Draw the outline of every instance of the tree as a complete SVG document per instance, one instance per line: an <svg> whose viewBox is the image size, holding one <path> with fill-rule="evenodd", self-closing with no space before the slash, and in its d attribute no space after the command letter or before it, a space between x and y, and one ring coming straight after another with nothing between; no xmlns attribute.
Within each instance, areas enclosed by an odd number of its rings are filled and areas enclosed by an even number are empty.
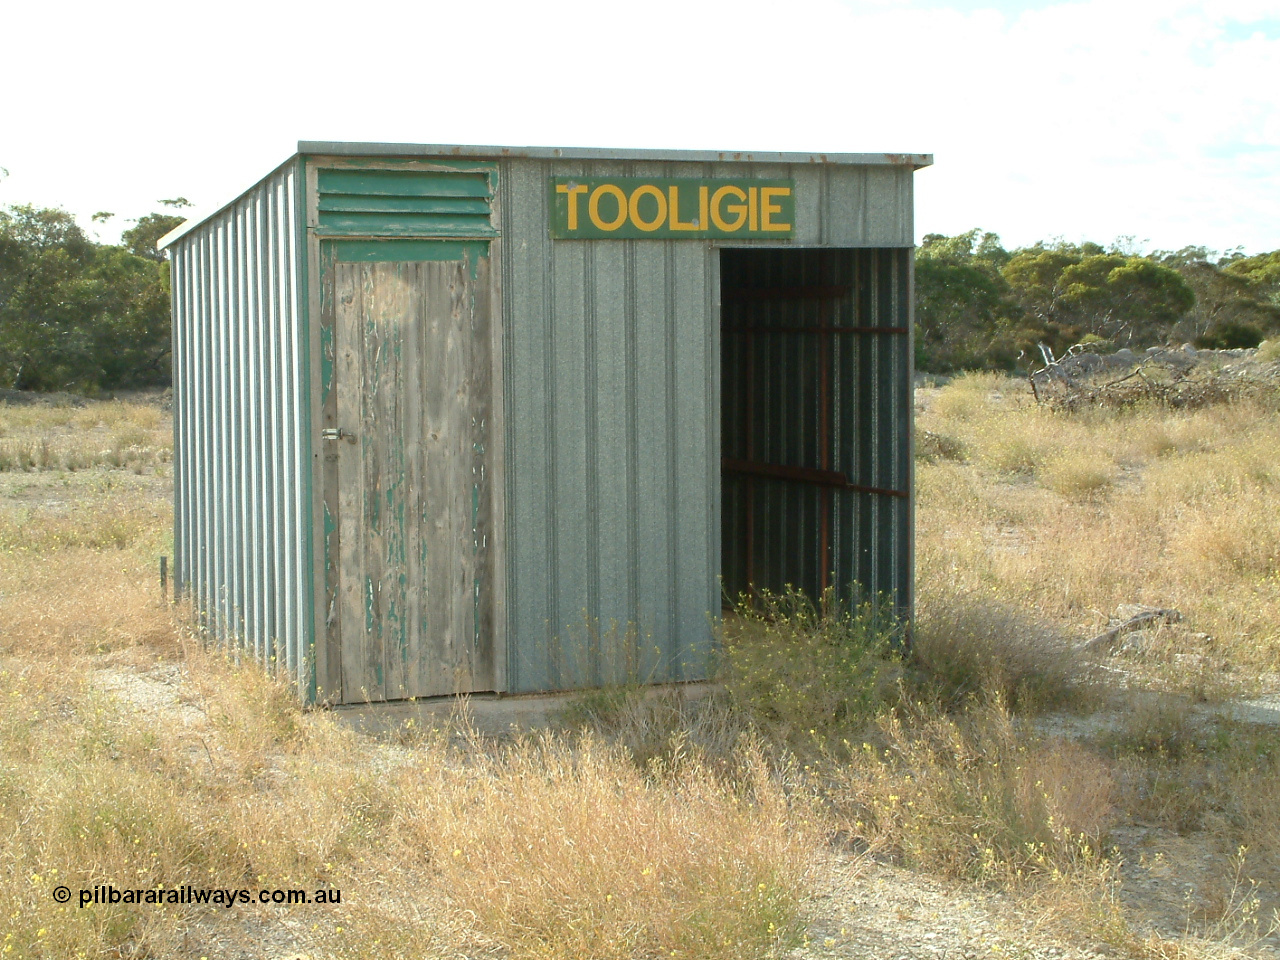
<svg viewBox="0 0 1280 960"><path fill-rule="evenodd" d="M1016 252L1002 271L1020 306L1044 328L1058 350L1089 335L1106 341L1131 345L1164 341L1172 327L1195 303L1195 294L1176 271L1135 255L1106 250L1094 242L1079 245L1060 243L1040 245Z"/></svg>
<svg viewBox="0 0 1280 960"><path fill-rule="evenodd" d="M1144 258L1117 254L1104 254L1082 258L1080 262L1067 267L1059 277L1060 303L1086 331L1111 342L1131 344L1148 344L1165 339L1170 327L1195 305L1195 294L1178 273Z"/></svg>
<svg viewBox="0 0 1280 960"><path fill-rule="evenodd" d="M170 330L169 263L156 263L117 246L106 246L99 249L93 263L79 282L80 300L88 309L91 319L87 333L93 348L96 383L102 390L166 384L169 380Z"/></svg>
<svg viewBox="0 0 1280 960"><path fill-rule="evenodd" d="M1016 251L1002 268L1002 274L1021 306L1037 320L1048 325L1061 321L1061 291L1059 283L1062 274L1067 268L1077 264L1086 256L1097 256L1105 251L1096 244L1075 245L1059 242L1048 245L1041 243Z"/></svg>
<svg viewBox="0 0 1280 960"><path fill-rule="evenodd" d="M0 382L21 389L50 390L79 377L89 346L85 339L76 335L74 320L84 314L84 306L76 301L73 282L93 259L94 247L67 212L24 205L0 210Z"/></svg>
<svg viewBox="0 0 1280 960"><path fill-rule="evenodd" d="M184 222L186 218L170 214L152 213L137 220L134 227L122 232L121 238L125 247L135 255L158 261L164 259L164 254L156 249L156 243L166 234Z"/></svg>
<svg viewBox="0 0 1280 960"><path fill-rule="evenodd" d="M994 274L1008 261L1011 255L1003 247L997 234L975 228L964 233L950 237L940 234L927 234L917 254L918 258L957 263L970 263Z"/></svg>
<svg viewBox="0 0 1280 960"><path fill-rule="evenodd" d="M1195 294L1195 304L1175 332L1181 339L1192 340L1204 345L1229 343L1236 345L1261 338L1265 331L1280 327L1280 300L1269 301L1267 296L1266 255L1246 259L1233 252L1221 258L1205 247L1185 247L1175 252L1159 251L1152 254L1152 259L1178 272ZM1276 279L1280 282L1280 257L1276 258Z"/></svg>
<svg viewBox="0 0 1280 960"><path fill-rule="evenodd" d="M936 234L927 235L916 255L916 362L920 368L938 372L987 366L994 362L1008 366L1016 356L1016 351L1000 351L996 342L1011 316L1008 286L999 270L1009 257L997 235L975 229L952 237Z"/></svg>
<svg viewBox="0 0 1280 960"><path fill-rule="evenodd" d="M1249 257L1234 259L1223 268L1229 274L1245 279L1256 294L1273 305L1280 306L1280 250Z"/></svg>
<svg viewBox="0 0 1280 960"><path fill-rule="evenodd" d="M27 390L75 389L89 391L168 383L169 319L168 263L135 254L124 247L93 244L65 211L19 206L0 211L0 384Z"/></svg>

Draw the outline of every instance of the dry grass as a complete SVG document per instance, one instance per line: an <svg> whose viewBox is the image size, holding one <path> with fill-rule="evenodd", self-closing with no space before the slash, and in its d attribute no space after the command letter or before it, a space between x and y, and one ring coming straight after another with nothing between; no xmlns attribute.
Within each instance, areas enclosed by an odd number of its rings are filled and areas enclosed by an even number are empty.
<svg viewBox="0 0 1280 960"><path fill-rule="evenodd" d="M584 731L617 747L639 768L644 769L654 762L669 764L678 755L691 755L710 766L722 768L730 763L746 738L754 736L755 731L751 718L735 708L721 690L704 691L703 697L688 697L683 690L650 687L634 684L587 692L573 699L558 719L560 728L571 731Z"/></svg>
<svg viewBox="0 0 1280 960"><path fill-rule="evenodd" d="M716 776L695 759L680 756L642 771L617 749L588 739L575 742L548 736L516 743L501 750L470 749L464 757L436 747L430 763L401 768L394 783L404 854L429 862L435 888L460 915L475 915L484 938L507 946L519 955L625 957L641 955L728 957L755 955L795 939L802 876L815 844L804 808L790 802L759 753L744 747L731 782Z"/></svg>
<svg viewBox="0 0 1280 960"><path fill-rule="evenodd" d="M1191 411L1050 412L1026 403L1016 382L974 376L936 393L923 422L939 439L919 466L920 606L911 659L895 659L883 622L793 600L731 624L725 692L692 704L632 688L584 699L571 732L499 743L475 736L463 719L441 731L406 730L379 743L299 707L287 685L201 649L158 598L154 559L170 549L163 460L136 474L128 461L72 472L55 464L0 474L0 881L4 957L310 955L314 957L768 957L799 938L807 870L829 835L922 870L1008 890L1072 942L1103 943L1133 957L1212 957L1264 929L1280 874L1280 741L1232 720L1205 722L1191 699L1096 692L1070 642L1093 634L1119 602L1180 607L1189 623L1159 635L1147 655L1183 679L1229 667L1242 678L1275 668L1280 601L1274 513L1280 433L1274 413L1256 404ZM1111 834L1131 823L1202 849L1203 896L1189 905L1184 936L1152 934L1125 887ZM55 884L341 889L342 904L299 907L58 907L49 894ZM122 404L48 410L4 409L4 439L143 429L163 438L167 424ZM1125 710L1085 735L1046 733L1040 715L1067 706L1084 726L1119 702Z"/></svg>
<svg viewBox="0 0 1280 960"><path fill-rule="evenodd" d="M1099 756L1062 739L1043 742L1021 731L1002 704L992 703L957 719L929 712L907 719L884 718L874 736L840 770L842 781L835 794L849 830L896 854L909 864L954 877L1006 883L1038 875L1057 879L1076 872L1082 865L1099 865L1112 806L1112 782L1106 765Z"/></svg>
<svg viewBox="0 0 1280 960"><path fill-rule="evenodd" d="M1206 829L1231 851L1244 844L1256 861L1267 861L1273 871L1280 866L1280 730L1255 727L1230 721L1207 723L1192 718L1184 703L1153 701L1134 711L1123 723L1100 738L1103 746L1121 759L1117 766L1126 794L1126 807L1147 822L1163 824L1183 835Z"/></svg>
<svg viewBox="0 0 1280 960"><path fill-rule="evenodd" d="M1096 700L1095 691L1086 680L1084 663L1065 637L1027 612L1014 607L993 592L983 594L936 590L920 598L906 679L911 700L931 702L947 713L972 705L985 706L998 702L1023 715L1070 707L1082 709Z"/></svg>
<svg viewBox="0 0 1280 960"><path fill-rule="evenodd" d="M1184 642L1165 646L1169 666L1179 654L1211 659L1215 670L1233 671L1242 681L1280 665L1280 445L1280 422L1275 403L1258 400L1182 411L1153 406L1114 410L1086 409L1071 413L1036 406L1025 384L989 374L960 378L936 393L921 420L922 427L949 438L967 452L964 462L942 459L918 463L918 554L922 596L939 589L980 594L992 593L1082 639L1106 625L1106 617L1121 603L1142 603L1179 609L1185 616Z"/></svg>
<svg viewBox="0 0 1280 960"><path fill-rule="evenodd" d="M419 957L428 955L766 957L796 939L805 876L820 835L809 795L736 729L714 737L723 746L714 768L676 738L644 765L613 743L567 735L502 744L445 730L379 744L345 729L329 714L302 712L288 686L201 649L158 595L154 558L168 548L167 480L119 468L64 475L54 469L7 475L0 514L0 811L0 898L5 904L0 947L6 957L283 955L290 948L332 957ZM342 890L341 905L144 908L120 904L78 909L78 891L99 884L153 889L157 886ZM108 408L22 411L8 429L61 429L64 424L132 422L133 413ZM51 899L58 883L77 892L66 906Z"/></svg>
<svg viewBox="0 0 1280 960"><path fill-rule="evenodd" d="M282 910L251 905L226 915L188 907L156 912L127 907L60 908L49 899L53 884L145 887L185 883L223 888L339 888L343 906L294 907L288 914L310 926L302 942L341 957L414 957L467 949L544 957L675 955L698 957L762 956L795 938L803 876L816 844L805 806L775 780L758 752L740 750L732 780L714 775L698 761L681 757L643 771L608 745L547 737L505 746L429 735L410 750L386 750L339 728L329 716L301 714L286 686L197 650L189 650L190 717L174 709L139 710L139 704L103 692L101 678L83 662L72 672L36 663L19 676L7 675L0 722L5 788L0 794L4 823L21 824L0 846L0 890L13 915L8 934L14 957L64 957L124 951L132 955L183 956L183 942L203 931L251 944L283 919Z"/></svg>
<svg viewBox="0 0 1280 960"><path fill-rule="evenodd" d="M1122 603L1179 608L1183 623L1154 631L1136 654L1119 658L1129 684L1186 693L1132 692L1071 698L1074 706L1118 711L1090 741L1074 745L1070 768L1085 783L1109 783L1110 815L1101 819L1103 852L1109 824L1154 824L1157 847L1182 836L1194 840L1196 856L1178 868L1198 893L1185 904L1184 936L1175 942L1118 922L1106 893L1106 865L1064 901L1052 885L1033 895L1056 897L1053 913L1093 927L1101 939L1138 956L1206 956L1224 953L1232 939L1263 933L1280 902L1280 853L1275 846L1280 778L1276 732L1208 719L1194 707L1197 700L1277 685L1280 660L1280 422L1275 397L1262 393L1245 400L1179 409L1151 403L1112 409L1055 410L1036 405L1025 384L987 375L959 379L933 395L919 423L966 453L963 459L928 457L917 462L921 656L944 690L996 691L1022 713L1039 709L1044 700L1019 696L1009 678L1029 669L1038 687L1051 691L1080 681L1079 665L1059 639L1081 641L1099 632ZM893 821L868 817L906 856L972 872L982 862L964 845L926 845ZM1061 862L1066 846L1050 847L1064 876L1080 864ZM933 796L932 822L948 822ZM889 760L912 754L899 746ZM1029 623L1011 631L1009 618ZM1003 870L1018 858L1002 855Z"/></svg>
<svg viewBox="0 0 1280 960"><path fill-rule="evenodd" d="M153 401L113 401L76 407L42 404L16 405L0 402L0 471L66 470L75 471L97 468L127 469L137 473L161 471L172 459L172 431L157 402Z"/></svg>

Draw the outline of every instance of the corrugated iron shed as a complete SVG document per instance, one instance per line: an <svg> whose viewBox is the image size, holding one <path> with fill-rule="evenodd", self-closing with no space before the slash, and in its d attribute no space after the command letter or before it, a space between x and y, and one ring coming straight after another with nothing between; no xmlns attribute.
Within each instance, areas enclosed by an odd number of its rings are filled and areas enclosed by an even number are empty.
<svg viewBox="0 0 1280 960"><path fill-rule="evenodd" d="M834 155L582 150L302 142L295 156L230 204L164 238L173 256L177 569L209 631L289 670L308 699L342 703L473 691L526 692L706 678L712 665L712 624L726 592L786 585L888 594L907 616L911 606L911 318L912 174L928 155Z"/></svg>

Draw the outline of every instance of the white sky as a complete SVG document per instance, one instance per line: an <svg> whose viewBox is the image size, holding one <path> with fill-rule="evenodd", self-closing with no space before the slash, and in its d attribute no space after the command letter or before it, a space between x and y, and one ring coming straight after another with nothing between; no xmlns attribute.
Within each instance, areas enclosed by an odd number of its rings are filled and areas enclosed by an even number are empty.
<svg viewBox="0 0 1280 960"><path fill-rule="evenodd" d="M1012 247L1058 236L1107 242L1128 234L1147 249L1199 244L1257 252L1280 248L1280 0L1081 0L647 0L643 3L338 0L66 3L13 0L0 17L0 168L0 202L64 206L87 227L95 210L118 214L99 236L113 240L128 219L159 209L157 199L184 195L204 208L230 199L292 153L299 139L480 144L934 153L936 166L917 172L917 235L990 228Z"/></svg>

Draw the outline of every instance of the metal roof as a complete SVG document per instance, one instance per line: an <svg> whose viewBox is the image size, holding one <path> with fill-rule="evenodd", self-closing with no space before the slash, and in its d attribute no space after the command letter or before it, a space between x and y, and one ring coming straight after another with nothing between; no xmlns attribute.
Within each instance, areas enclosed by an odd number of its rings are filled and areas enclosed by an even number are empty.
<svg viewBox="0 0 1280 960"><path fill-rule="evenodd" d="M884 165L907 166L916 169L933 164L932 154L868 153L860 154L750 151L681 150L488 146L388 143L367 143L300 141L297 148L299 154L343 156L444 157L484 159L520 158L535 159L719 162L798 164Z"/></svg>
<svg viewBox="0 0 1280 960"><path fill-rule="evenodd" d="M716 163L813 164L909 167L913 170L932 165L933 154L891 153L817 153L758 151L675 150L493 146L398 143L299 141L296 154L279 166L292 162L298 156L409 157L445 157L471 159L606 160ZM243 191L235 198L186 221L157 241L157 249L162 250L195 228L235 203L247 191Z"/></svg>

